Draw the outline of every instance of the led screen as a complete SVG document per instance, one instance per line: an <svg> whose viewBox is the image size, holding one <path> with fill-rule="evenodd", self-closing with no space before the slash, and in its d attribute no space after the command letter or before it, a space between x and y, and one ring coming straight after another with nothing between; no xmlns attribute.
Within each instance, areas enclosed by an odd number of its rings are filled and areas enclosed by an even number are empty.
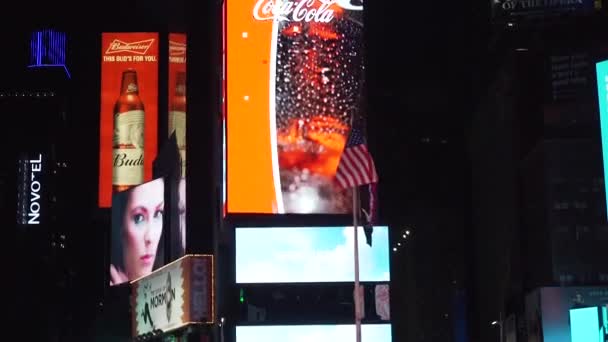
<svg viewBox="0 0 608 342"><path fill-rule="evenodd" d="M608 288L604 287L543 287L527 297L526 308L528 336L535 337L530 341L551 342L575 342L580 340L608 342L608 315L606 315L606 304L608 300ZM586 339L590 336L599 338Z"/></svg>
<svg viewBox="0 0 608 342"><path fill-rule="evenodd" d="M291 228L237 228L235 233L236 245L236 283L289 283L312 282L354 282L354 229L350 227L317 227ZM373 247L366 244L363 229L359 227L359 247L360 281L373 281L378 282L390 280L388 235L388 227L375 227L373 233Z"/></svg>
<svg viewBox="0 0 608 342"><path fill-rule="evenodd" d="M186 251L186 112L187 104L186 87L187 35L180 33L169 33L169 47L168 80L169 84L168 91L168 136L175 135L181 163L180 177L177 188L177 223L172 225L172 229L178 229L180 233L176 234L181 238L181 248L179 253L171 252L179 258Z"/></svg>
<svg viewBox="0 0 608 342"><path fill-rule="evenodd" d="M123 191L152 179L152 163L157 152L158 94L158 33L103 33L101 51L100 155L99 160L99 194L98 199L100 207L110 207L113 193Z"/></svg>
<svg viewBox="0 0 608 342"><path fill-rule="evenodd" d="M601 136L603 155L604 178L608 180L608 61L604 61L596 64L596 69L598 88L599 111L600 117ZM608 204L608 187L605 190L607 201ZM608 182L605 182L605 188L608 184Z"/></svg>
<svg viewBox="0 0 608 342"><path fill-rule="evenodd" d="M227 213L347 213L351 207L348 193L335 184L335 175L353 120L363 117L363 2L346 0L321 0L277 2L270 0L234 0L226 3L226 69Z"/></svg>
<svg viewBox="0 0 608 342"><path fill-rule="evenodd" d="M600 341L600 331L598 311L598 307L593 307L589 308L570 309L570 320L571 342L582 342L597 341L604 342L603 335Z"/></svg>
<svg viewBox="0 0 608 342"><path fill-rule="evenodd" d="M221 92L222 100L222 171L222 214L225 218L227 212L226 203L226 98L225 100L226 92L226 14L226 4L224 1L222 4L222 71L222 88Z"/></svg>
<svg viewBox="0 0 608 342"><path fill-rule="evenodd" d="M187 38L186 34L169 33L169 47L168 80L169 84L168 91L168 137L175 132L182 164L181 173L184 178L186 174L186 66Z"/></svg>
<svg viewBox="0 0 608 342"><path fill-rule="evenodd" d="M284 326L236 326L236 342L302 342L306 341L323 342L354 342L356 339L356 329L355 325L288 325ZM361 341L388 342L392 341L391 324L369 324L361 326Z"/></svg>
<svg viewBox="0 0 608 342"><path fill-rule="evenodd" d="M115 285L134 280L147 275L164 264L164 251L162 239L164 235L164 223L163 216L165 209L165 182L163 178L159 178L114 195L112 203L111 263L110 268L110 284Z"/></svg>

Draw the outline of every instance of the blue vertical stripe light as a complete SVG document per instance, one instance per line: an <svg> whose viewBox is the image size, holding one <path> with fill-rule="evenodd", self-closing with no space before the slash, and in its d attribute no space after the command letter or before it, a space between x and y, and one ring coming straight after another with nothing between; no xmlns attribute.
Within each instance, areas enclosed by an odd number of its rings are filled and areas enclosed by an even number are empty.
<svg viewBox="0 0 608 342"><path fill-rule="evenodd" d="M42 63L42 41L43 37L42 36L42 32L38 32L37 51L36 59L36 63L37 65L41 65Z"/></svg>
<svg viewBox="0 0 608 342"><path fill-rule="evenodd" d="M31 56L30 60L32 66L55 65L65 65L66 59L65 60L66 55L65 51L67 46L65 33L60 32L56 32L52 30L35 31L32 35L31 48Z"/></svg>
<svg viewBox="0 0 608 342"><path fill-rule="evenodd" d="M596 64L596 68L598 91L601 136L604 177L605 192L607 208L608 206L608 133L608 61L604 61Z"/></svg>
<svg viewBox="0 0 608 342"><path fill-rule="evenodd" d="M32 33L32 39L30 43L30 63L29 67L55 67L59 66L64 68L68 77L71 78L66 63L67 38L65 33L61 32L57 32L49 29L38 31Z"/></svg>

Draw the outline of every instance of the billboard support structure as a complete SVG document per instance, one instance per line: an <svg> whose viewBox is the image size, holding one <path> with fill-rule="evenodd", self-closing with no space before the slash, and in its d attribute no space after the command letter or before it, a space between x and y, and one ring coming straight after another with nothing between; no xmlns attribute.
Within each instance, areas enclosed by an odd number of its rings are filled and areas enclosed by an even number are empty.
<svg viewBox="0 0 608 342"><path fill-rule="evenodd" d="M354 246L355 281L354 292L355 316L356 336L356 342L361 342L361 313L363 308L361 306L361 302L363 291L360 290L359 277L359 259L358 236L358 220L359 196L357 187L352 187L353 195L353 211Z"/></svg>

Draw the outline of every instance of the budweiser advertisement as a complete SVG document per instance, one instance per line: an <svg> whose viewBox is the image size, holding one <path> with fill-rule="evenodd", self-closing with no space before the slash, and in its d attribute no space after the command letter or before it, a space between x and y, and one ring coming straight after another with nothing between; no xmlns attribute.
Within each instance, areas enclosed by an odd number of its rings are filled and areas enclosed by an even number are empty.
<svg viewBox="0 0 608 342"><path fill-rule="evenodd" d="M185 177L186 167L186 45L187 34L169 33L169 47L168 80L169 84L168 91L169 106L168 111L168 134L169 136L175 132L179 151L182 163L181 167L182 177Z"/></svg>
<svg viewBox="0 0 608 342"><path fill-rule="evenodd" d="M140 336L160 329L165 332L181 328L190 324L214 324L214 315L213 290L214 286L213 273L213 255L186 255L147 276L132 282L132 308L131 312L133 337Z"/></svg>
<svg viewBox="0 0 608 342"><path fill-rule="evenodd" d="M110 207L113 193L125 190L152 179L152 165L157 149L157 130L158 110L157 106L158 88L158 33L102 33L100 134L99 207Z"/></svg>
<svg viewBox="0 0 608 342"><path fill-rule="evenodd" d="M181 245L180 253L186 251L186 140L186 68L187 46L187 38L186 34L178 33L169 33L169 47L168 80L169 84L168 91L168 136L175 135L181 163L181 172L178 184L177 197L177 205L173 207L177 210L177 222L172 229L177 228L178 234Z"/></svg>
<svg viewBox="0 0 608 342"><path fill-rule="evenodd" d="M364 80L363 63L363 0L297 0L293 1L255 0L233 0L226 3L226 69L227 213L347 213L351 205L347 194L335 185L334 178L354 117L362 114Z"/></svg>

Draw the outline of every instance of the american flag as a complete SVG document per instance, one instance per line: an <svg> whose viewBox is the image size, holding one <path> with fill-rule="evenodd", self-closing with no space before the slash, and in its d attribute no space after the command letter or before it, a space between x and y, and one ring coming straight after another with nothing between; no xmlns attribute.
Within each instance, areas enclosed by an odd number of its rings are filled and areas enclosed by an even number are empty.
<svg viewBox="0 0 608 342"><path fill-rule="evenodd" d="M371 246L372 242L373 226L376 220L377 212L377 203L378 199L377 192L377 187L378 177L373 159L367 148L364 133L354 124L337 169L336 178L337 185L344 189L358 187L366 184L368 188L368 196L364 196L367 202L366 209L361 209L364 214L364 221L363 225L367 244Z"/></svg>
<svg viewBox="0 0 608 342"><path fill-rule="evenodd" d="M378 182L378 178L373 159L367 148L364 136L358 128L353 127L343 153L340 160L335 178L337 185L344 189L348 188L352 188L363 185Z"/></svg>

